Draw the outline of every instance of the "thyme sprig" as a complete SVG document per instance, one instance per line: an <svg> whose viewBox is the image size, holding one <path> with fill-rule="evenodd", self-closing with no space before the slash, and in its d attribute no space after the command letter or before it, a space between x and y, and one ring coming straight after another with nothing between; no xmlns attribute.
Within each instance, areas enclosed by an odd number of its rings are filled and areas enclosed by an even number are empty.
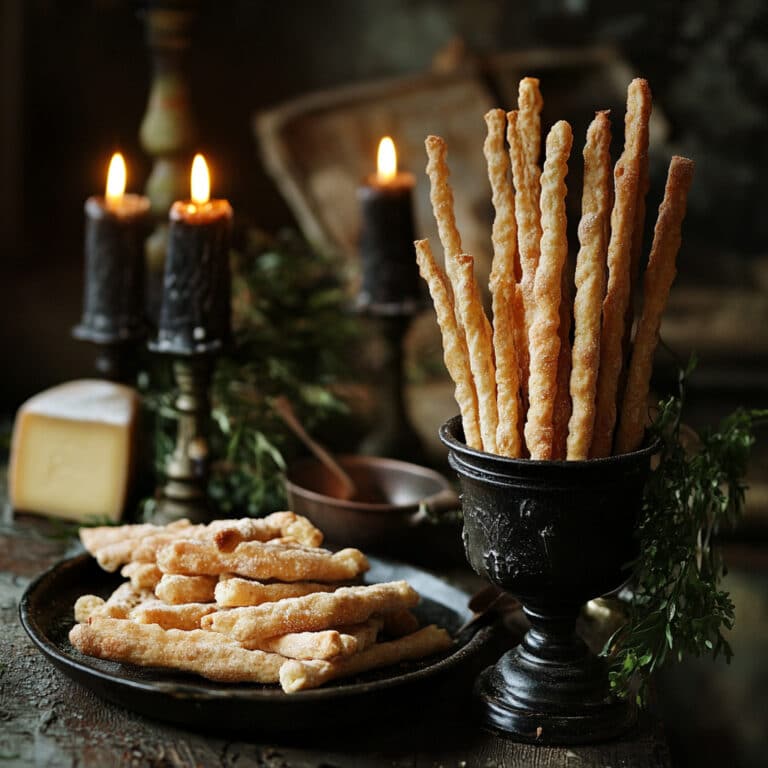
<svg viewBox="0 0 768 768"><path fill-rule="evenodd" d="M735 606L721 582L726 571L715 539L720 528L734 526L743 512L746 487L744 480L757 424L768 420L768 411L737 409L715 428L697 433L682 423L687 381L695 366L695 358L681 374L679 394L661 402L651 433L660 443L658 462L647 482L637 534L641 543L627 622L610 638L604 650L611 663L610 681L614 693L623 696L634 695L639 706L645 704L648 678L671 657L680 661L684 656L723 655L729 662L733 652L724 633L734 627Z"/></svg>

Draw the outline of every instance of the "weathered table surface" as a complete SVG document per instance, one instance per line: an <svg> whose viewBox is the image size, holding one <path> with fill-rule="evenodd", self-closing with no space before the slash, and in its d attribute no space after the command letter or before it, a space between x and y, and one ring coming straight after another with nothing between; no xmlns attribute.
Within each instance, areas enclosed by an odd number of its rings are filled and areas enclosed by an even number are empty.
<svg viewBox="0 0 768 768"><path fill-rule="evenodd" d="M29 766L203 766L334 767L371 766L460 766L464 768L502 766L626 766L634 768L669 766L669 756L660 724L648 720L622 740L594 747L551 748L522 745L492 735L473 724L469 709L471 681L478 668L501 653L501 647L489 648L485 658L407 710L344 725L331 734L312 734L300 731L276 734L254 732L253 738L240 740L214 735L202 735L152 721L101 700L60 673L39 653L23 631L18 618L18 602L31 579L55 561L76 551L77 543L48 522L25 516L14 520L6 516L0 528L0 765Z"/></svg>

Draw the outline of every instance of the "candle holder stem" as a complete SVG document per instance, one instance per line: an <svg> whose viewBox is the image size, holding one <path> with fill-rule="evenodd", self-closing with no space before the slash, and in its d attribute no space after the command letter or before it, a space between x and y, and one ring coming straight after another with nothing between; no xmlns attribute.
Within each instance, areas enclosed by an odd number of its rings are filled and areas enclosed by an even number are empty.
<svg viewBox="0 0 768 768"><path fill-rule="evenodd" d="M154 517L157 522L168 522L182 518L187 518L194 522L207 522L213 517L207 495L208 469L208 449L207 438L210 407L209 388L212 372L212 360L207 356L194 356L175 359L173 363L174 378L179 390L175 403L178 419L176 446L166 463L166 483L162 490L162 496Z"/></svg>
<svg viewBox="0 0 768 768"><path fill-rule="evenodd" d="M383 350L377 375L378 407L377 428L361 443L360 452L364 454L394 457L409 461L423 462L425 454L423 443L411 423L406 404L403 342L413 318L412 314L397 314L390 316L380 315L375 318L375 325L382 337Z"/></svg>
<svg viewBox="0 0 768 768"><path fill-rule="evenodd" d="M579 608L573 605L566 609L551 607L533 609L524 605L524 611L532 625L519 645L506 653L498 662L480 675L476 685L476 702L480 709L481 717L488 726L506 733L513 733L518 740L543 743L575 743L600 741L610 738L627 729L632 722L634 713L627 702L611 698L606 668L603 660L593 655L574 630Z"/></svg>

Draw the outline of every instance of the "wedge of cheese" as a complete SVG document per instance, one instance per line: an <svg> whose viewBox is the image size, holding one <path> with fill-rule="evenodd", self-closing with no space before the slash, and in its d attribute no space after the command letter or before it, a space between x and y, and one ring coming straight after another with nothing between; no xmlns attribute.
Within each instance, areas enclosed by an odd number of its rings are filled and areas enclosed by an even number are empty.
<svg viewBox="0 0 768 768"><path fill-rule="evenodd" d="M139 400L137 392L129 387L101 380L78 380L59 385L34 396L19 409L14 426L9 477L10 497L14 509L84 522L105 518L116 521L120 518L128 498L133 471Z"/></svg>

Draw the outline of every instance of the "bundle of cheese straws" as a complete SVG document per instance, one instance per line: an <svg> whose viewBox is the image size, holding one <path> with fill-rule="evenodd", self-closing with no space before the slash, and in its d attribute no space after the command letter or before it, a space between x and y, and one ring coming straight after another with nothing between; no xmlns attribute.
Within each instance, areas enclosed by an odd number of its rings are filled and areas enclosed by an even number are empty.
<svg viewBox="0 0 768 768"><path fill-rule="evenodd" d="M405 581L366 585L353 584L370 566L360 550L349 548L333 553L320 547L324 535L305 518L285 511L259 519L223 520L197 526L184 519L164 526L145 524L80 529L81 542L107 572L119 571L127 579L106 600L94 595L82 595L75 604L75 621L68 639L83 654L145 666L166 667L195 673L212 680L228 682L280 683L286 693L317 687L328 681L435 654L448 648L452 642L447 632L433 625L420 629L412 609L420 597Z"/></svg>
<svg viewBox="0 0 768 768"><path fill-rule="evenodd" d="M416 242L418 264L431 292L443 338L445 364L455 383L466 442L470 447L513 458L584 460L637 450L643 439L653 355L657 345L660 323L674 276L687 197L693 174L693 161L673 156L643 282L643 305L636 322L633 298L640 273L646 197L649 185L648 149L651 96L647 81L638 78L629 84L623 153L611 171L611 123L607 112L597 112L587 132L583 153L584 175L574 298L567 260L566 178L573 139L570 124L559 120L547 135L543 169L539 167L542 98L536 78L524 78L519 84L518 111L490 110L485 116L488 132L484 148L495 214L492 232L493 258L490 281L493 317L492 327L482 306L471 255L463 253L453 211L453 194L449 184L445 141L433 135L426 139L432 205L445 257L445 274L436 263L427 240Z"/></svg>

